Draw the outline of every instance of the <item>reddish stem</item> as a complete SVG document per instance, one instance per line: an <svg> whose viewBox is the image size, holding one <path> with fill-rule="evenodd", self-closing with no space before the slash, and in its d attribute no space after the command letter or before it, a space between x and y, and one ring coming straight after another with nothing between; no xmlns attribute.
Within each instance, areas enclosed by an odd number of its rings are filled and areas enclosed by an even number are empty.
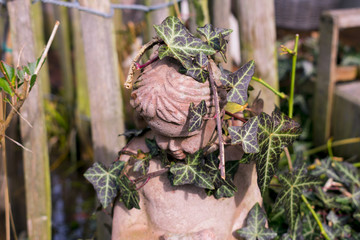
<svg viewBox="0 0 360 240"><path fill-rule="evenodd" d="M145 186L149 181L151 178L149 175L146 180L143 184L136 188L138 189L135 190L138 190Z"/></svg>
<svg viewBox="0 0 360 240"><path fill-rule="evenodd" d="M227 111L225 111L225 115L226 114L239 120L243 122L244 123L248 122L247 121L247 120L243 118L231 113Z"/></svg>
<svg viewBox="0 0 360 240"><path fill-rule="evenodd" d="M156 56L155 57L151 59L145 63L143 64L135 63L136 67L137 70L141 69L158 60L159 58L160 57Z"/></svg>

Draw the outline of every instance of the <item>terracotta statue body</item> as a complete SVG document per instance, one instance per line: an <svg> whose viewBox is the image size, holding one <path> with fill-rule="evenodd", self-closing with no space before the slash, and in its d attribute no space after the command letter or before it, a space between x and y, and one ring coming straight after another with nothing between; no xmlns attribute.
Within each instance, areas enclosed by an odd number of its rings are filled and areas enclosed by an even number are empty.
<svg viewBox="0 0 360 240"><path fill-rule="evenodd" d="M246 165L240 165L235 177L234 182L238 190L232 198L216 199L212 196L207 196L204 190L192 185L172 186L166 174L151 178L149 182L139 190L141 210L136 209L128 210L121 202L117 202L114 208L112 240L129 239L213 239L223 240L228 239L235 239L236 235L235 231L243 226L246 216L255 203L262 201L260 192L257 185L257 177L254 163ZM171 59L164 59L156 62L147 67L134 85L131 103L138 113L152 129L144 136L134 139L126 149L131 152L136 153L139 149L145 152L149 151L145 143L145 138L155 139L160 148L167 151L173 158L183 161L186 154L191 154L206 146L214 136L215 127L214 110L212 97L208 83L200 83L178 72L179 65ZM208 118L199 130L189 133L187 119L189 105L192 101L197 105L204 98L208 111ZM225 149L227 160L239 160L242 156L242 150L233 146ZM160 158L150 161L149 173L162 169ZM122 155L121 160L125 161L129 160L130 156Z"/></svg>

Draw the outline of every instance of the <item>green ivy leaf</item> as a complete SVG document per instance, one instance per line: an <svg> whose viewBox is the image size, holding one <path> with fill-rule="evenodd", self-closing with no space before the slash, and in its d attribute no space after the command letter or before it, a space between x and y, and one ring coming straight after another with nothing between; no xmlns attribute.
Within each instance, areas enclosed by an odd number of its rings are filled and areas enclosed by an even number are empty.
<svg viewBox="0 0 360 240"><path fill-rule="evenodd" d="M335 195L331 193L325 192L319 186L318 188L317 186L315 195L320 201L321 202L316 204L318 205L329 209L333 208L337 208L347 211L351 210L351 207L349 206L350 202L347 204L343 204L339 203ZM348 200L347 198L346 200Z"/></svg>
<svg viewBox="0 0 360 240"><path fill-rule="evenodd" d="M321 181L319 181L313 177L306 175L306 169L305 164L300 167L300 168L293 171L294 172L284 174L279 176L279 181L282 186L282 189L279 194L276 201L274 208L278 208L280 205L284 206L289 226L292 231L295 229L296 218L298 214L300 206L300 201L301 195L303 190L307 189L313 186L321 184Z"/></svg>
<svg viewBox="0 0 360 240"><path fill-rule="evenodd" d="M303 240L305 239L303 235L302 234L302 224L301 220L300 215L298 215L295 222L294 228L293 230L289 229L289 231L285 234L283 235L281 239L284 240Z"/></svg>
<svg viewBox="0 0 360 240"><path fill-rule="evenodd" d="M140 209L140 208L139 204L140 200L139 194L136 189L136 185L127 178L129 177L123 176L118 180L118 183L120 187L119 192L120 190L120 201L123 202L127 209L129 209L129 210L133 208Z"/></svg>
<svg viewBox="0 0 360 240"><path fill-rule="evenodd" d="M246 156L246 161L256 161L256 166L258 178L258 185L262 195L265 192L271 180L277 169L282 149L293 143L298 136L300 135L301 131L299 124L279 111L277 108L273 112L271 117L267 114L263 112L258 116L258 132L257 136L259 144L259 153L252 153Z"/></svg>
<svg viewBox="0 0 360 240"><path fill-rule="evenodd" d="M225 57L226 49L226 40L223 38L233 32L233 30L229 29L218 28L214 28L211 24L207 24L203 27L201 27L197 28L197 31L205 37L208 43L211 47L217 51L219 51L223 58L226 63L226 55Z"/></svg>
<svg viewBox="0 0 360 240"><path fill-rule="evenodd" d="M240 229L236 231L239 235L247 240L267 240L274 239L277 235L277 233L272 230L265 227L266 221L266 215L264 211L257 202L252 208L248 214L246 221L246 227Z"/></svg>
<svg viewBox="0 0 360 240"><path fill-rule="evenodd" d="M311 175L318 176L320 176L324 174L329 178L333 178L336 181L341 181L341 179L336 173L333 167L332 166L332 161L330 157L327 158L320 161L320 165L316 165L315 169L311 171Z"/></svg>
<svg viewBox="0 0 360 240"><path fill-rule="evenodd" d="M152 157L153 156L149 153L144 153L140 150L139 149L137 155L133 155L132 158L134 161L133 171L141 173L142 175L146 175L149 169L149 162Z"/></svg>
<svg viewBox="0 0 360 240"><path fill-rule="evenodd" d="M201 188L214 189L214 185L212 181L211 177L207 172L202 169L202 157L203 155L201 150L200 150L194 154L190 154L186 156L185 163L177 163L170 167L170 174L171 172L170 180L173 186L177 186L187 184L193 184Z"/></svg>
<svg viewBox="0 0 360 240"><path fill-rule="evenodd" d="M320 232L318 225L315 221L311 213L307 213L303 218L302 223L303 228L302 235L306 240L314 240L320 237L321 235L319 234Z"/></svg>
<svg viewBox="0 0 360 240"><path fill-rule="evenodd" d="M108 170L102 163L96 162L84 173L84 177L91 183L97 192L97 196L104 209L110 204L111 204L118 193L119 189L117 182L117 180L123 168L124 168L125 162L119 161L115 161L117 162L112 163Z"/></svg>
<svg viewBox="0 0 360 240"><path fill-rule="evenodd" d="M12 84L15 84L16 75L15 73L15 69L9 65L2 61L0 61L1 66L4 71L6 76ZM5 80L6 82L6 79Z"/></svg>
<svg viewBox="0 0 360 240"><path fill-rule="evenodd" d="M205 100L203 100L195 107L194 103L190 103L189 110L189 116L188 114L189 120L189 127L188 131L191 132L192 132L200 128L202 124L203 120L203 117L206 115L207 111L206 104Z"/></svg>
<svg viewBox="0 0 360 240"><path fill-rule="evenodd" d="M205 157L205 159L204 170L211 176L215 189L210 191L209 195L213 194L216 199L233 197L237 189L233 182L231 178L231 175L227 171L225 181L222 177L221 179L221 174L218 166L220 162L218 156L219 152L213 152Z"/></svg>
<svg viewBox="0 0 360 240"><path fill-rule="evenodd" d="M208 60L207 55L202 52L201 52L197 55L196 55L195 59L192 65L187 69L185 69L185 74L195 79L196 81L204 83L207 79L208 79L209 75L208 71L206 70L209 63Z"/></svg>
<svg viewBox="0 0 360 240"><path fill-rule="evenodd" d="M202 52L207 55L212 55L216 53L214 49L208 45L192 35L180 21L179 19L173 16L169 16L159 25L154 25L155 30L158 36L164 41L166 45L162 45L158 50L160 59L169 56L174 58L180 61L183 66L187 69L192 65L192 59L197 55Z"/></svg>
<svg viewBox="0 0 360 240"><path fill-rule="evenodd" d="M14 95L14 94L7 81L4 77L1 77L0 80L0 90L2 90L8 94L12 96Z"/></svg>
<svg viewBox="0 0 360 240"><path fill-rule="evenodd" d="M148 147L150 151L150 155L153 157L158 155L160 154L160 150L156 142L155 138L151 139L147 138L145 138L145 142L147 147Z"/></svg>
<svg viewBox="0 0 360 240"><path fill-rule="evenodd" d="M255 65L253 60L251 60L240 68L236 72L228 74L227 72L223 71L221 76L220 79L221 82L225 87L230 89L230 90L227 95L227 99L229 102L233 102L238 104L243 105L247 102L248 95L247 94L249 84L254 72Z"/></svg>
<svg viewBox="0 0 360 240"><path fill-rule="evenodd" d="M231 139L231 144L235 145L236 144L242 144L243 149L245 153L255 153L259 152L258 139L257 141L258 123L257 117L254 117L250 119L242 126L230 126L228 129Z"/></svg>
<svg viewBox="0 0 360 240"><path fill-rule="evenodd" d="M358 187L353 186L351 190L352 190L351 193L351 200L354 207L356 207L356 209L360 209L360 188Z"/></svg>
<svg viewBox="0 0 360 240"><path fill-rule="evenodd" d="M335 170L339 177L340 176L341 176L341 180L340 181L350 187L353 184L357 184L355 185L360 186L360 179L356 169L352 164L345 162L343 162L333 161Z"/></svg>

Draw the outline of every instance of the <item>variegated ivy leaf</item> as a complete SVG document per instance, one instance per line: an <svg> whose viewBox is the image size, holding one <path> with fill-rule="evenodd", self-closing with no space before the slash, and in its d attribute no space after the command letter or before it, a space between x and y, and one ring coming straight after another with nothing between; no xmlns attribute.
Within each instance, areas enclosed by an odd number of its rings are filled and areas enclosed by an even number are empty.
<svg viewBox="0 0 360 240"><path fill-rule="evenodd" d="M164 41L166 45L162 45L158 50L160 60L161 59L167 56L172 57L180 61L183 66L187 69L192 66L192 59L197 55L202 52L206 55L212 55L216 53L214 49L207 44L201 41L201 39L194 37L186 28L180 21L179 19L173 16L169 16L159 25L154 25L155 30L158 36Z"/></svg>
<svg viewBox="0 0 360 240"><path fill-rule="evenodd" d="M257 138L258 126L258 122L257 117L254 117L250 119L242 126L230 126L228 129L231 139L231 144L235 145L236 144L242 144L243 149L245 153L257 153L259 150L258 142Z"/></svg>
<svg viewBox="0 0 360 240"><path fill-rule="evenodd" d="M302 224L301 220L300 215L298 215L295 222L294 229L292 230L289 229L287 233L282 236L281 240L303 240L305 239L303 235L302 234Z"/></svg>
<svg viewBox="0 0 360 240"><path fill-rule="evenodd" d="M333 208L337 208L341 209L345 211L350 211L351 209L350 203L349 199L345 199L348 200L347 204L343 204L339 203L337 197L333 193L325 192L319 187L316 188L316 194L315 192L316 197L320 200L320 202L316 202L315 200L315 204L329 209Z"/></svg>
<svg viewBox="0 0 360 240"><path fill-rule="evenodd" d="M350 187L353 184L360 187L360 178L356 168L351 164L346 162L343 162L333 161L335 170L339 177L340 176L341 176L341 180L340 181Z"/></svg>
<svg viewBox="0 0 360 240"><path fill-rule="evenodd" d="M231 178L231 174L227 172L226 175L226 179L221 178L221 174L218 165L219 167L219 162L220 162L218 157L219 153L217 152L213 152L205 157L205 161L204 170L211 176L215 189L213 190L208 191L208 194L211 195L213 194L216 199L227 197L225 198L233 197L235 192L237 191L237 189L233 182ZM226 169L225 167L226 171L228 171L227 167Z"/></svg>
<svg viewBox="0 0 360 240"><path fill-rule="evenodd" d="M279 176L279 181L282 186L282 189L277 197L276 202L274 207L275 209L282 205L285 209L286 215L290 229L292 232L295 228L296 219L298 215L300 206L300 201L303 190L313 187L313 186L321 184L322 182L311 176L307 175L306 170L305 164L298 169L295 169L293 172L284 174Z"/></svg>
<svg viewBox="0 0 360 240"><path fill-rule="evenodd" d="M311 171L311 175L318 176L320 176L324 174L329 178L331 178L335 180L336 181L341 181L341 179L336 173L333 167L332 166L332 161L330 157L327 158L320 161L320 165L316 164L316 165L315 169Z"/></svg>
<svg viewBox="0 0 360 240"><path fill-rule="evenodd" d="M318 225L315 221L313 217L310 212L304 215L302 222L303 228L302 235L305 239L310 240L314 240L319 238L320 236L320 231Z"/></svg>
<svg viewBox="0 0 360 240"><path fill-rule="evenodd" d="M212 181L211 177L207 172L203 170L202 165L203 165L202 161L203 161L202 157L203 155L201 150L200 150L194 154L190 154L186 156L185 163L178 162L174 165L170 167L170 174L171 172L170 179L171 183L175 186L189 184L193 184L201 188L214 189L214 185Z"/></svg>
<svg viewBox="0 0 360 240"><path fill-rule="evenodd" d="M267 240L274 239L277 235L277 233L272 230L265 227L266 221L267 221L265 211L260 207L259 203L256 203L249 212L246 221L246 227L244 227L236 231L239 235L247 240Z"/></svg>
<svg viewBox="0 0 360 240"><path fill-rule="evenodd" d="M192 132L200 128L202 124L203 120L203 117L206 115L207 111L206 104L205 100L203 100L196 106L195 107L194 103L190 103L189 110L189 116L188 114L189 120L189 127L188 131L191 132Z"/></svg>
<svg viewBox="0 0 360 240"><path fill-rule="evenodd" d="M223 71L221 76L220 78L221 82L225 87L230 89L230 90L227 95L227 100L230 102L234 102L238 104L243 105L247 102L248 97L247 93L250 81L254 73L255 65L253 60L251 60L235 72L230 74L224 71Z"/></svg>
<svg viewBox="0 0 360 240"><path fill-rule="evenodd" d="M133 208L140 209L139 202L140 200L139 193L137 192L135 183L131 182L128 178L127 176L122 176L118 181L118 183L120 187L120 201L123 202L127 209L129 209L129 210Z"/></svg>
<svg viewBox="0 0 360 240"><path fill-rule="evenodd" d="M145 153L140 150L139 149L137 155L133 155L132 158L134 161L133 171L141 173L142 175L146 175L148 171L149 167L149 162L152 157L153 156L149 153Z"/></svg>
<svg viewBox="0 0 360 240"><path fill-rule="evenodd" d="M118 186L117 180L123 168L124 168L125 162L120 161L116 161L107 169L102 163L96 162L84 173L84 177L93 185L97 193L97 196L104 209L110 204L111 204L118 193L119 189L119 184Z"/></svg>
<svg viewBox="0 0 360 240"><path fill-rule="evenodd" d="M196 30L205 37L209 45L217 51L219 51L223 58L226 63L226 55L225 57L226 49L226 41L224 38L234 31L230 29L216 28L214 28L211 24L207 24L203 27L200 27Z"/></svg>
<svg viewBox="0 0 360 240"><path fill-rule="evenodd" d="M195 79L196 81L204 83L207 79L209 76L209 74L207 70L206 70L209 63L208 60L207 55L202 52L201 52L197 55L196 56L192 66L186 70L185 74Z"/></svg>
<svg viewBox="0 0 360 240"><path fill-rule="evenodd" d="M156 142L155 138L153 139L145 138L145 142L147 147L148 147L150 151L150 155L153 157L158 155L160 154L160 150Z"/></svg>
<svg viewBox="0 0 360 240"><path fill-rule="evenodd" d="M300 135L301 131L299 124L279 111L278 109L275 109L271 116L263 112L258 116L258 131L257 135L259 147L259 152L249 154L245 157L247 161L256 161L256 166L258 178L258 185L262 194L265 192L269 184L277 169L282 149L293 143L296 138Z"/></svg>

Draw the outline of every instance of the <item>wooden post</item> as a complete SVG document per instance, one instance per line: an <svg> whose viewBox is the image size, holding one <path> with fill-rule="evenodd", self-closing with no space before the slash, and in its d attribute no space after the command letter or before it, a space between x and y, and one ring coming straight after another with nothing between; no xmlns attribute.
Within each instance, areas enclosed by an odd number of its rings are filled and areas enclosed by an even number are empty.
<svg viewBox="0 0 360 240"><path fill-rule="evenodd" d="M31 123L32 128L24 121L20 119L20 127L23 144L26 147L32 151L23 151L25 183L27 208L27 223L29 239L51 239L51 195L49 163L46 128L45 124L43 102L43 95L41 89L41 79L37 78L37 82L34 86L22 108L21 113L24 118ZM30 0L16 0L7 3L8 10L10 18L10 26L13 45L14 61L20 58L20 65L24 65L35 60L41 53L35 53L35 39L33 31L35 21L30 13Z"/></svg>
<svg viewBox="0 0 360 240"><path fill-rule="evenodd" d="M123 115L123 105L121 96L119 74L116 51L114 30L113 23L111 18L105 18L84 12L81 12L81 21L84 46L85 53L86 69L88 81L88 88L90 99L92 136L93 141L95 161L101 162L108 165L114 161L117 157L117 153L125 144L123 137L118 137L119 134L124 132ZM80 4L106 13L110 12L110 0L81 0ZM111 218L103 213L102 218L98 218L98 233L99 239L110 239L110 233L104 229L107 224L111 225Z"/></svg>
<svg viewBox="0 0 360 240"><path fill-rule="evenodd" d="M259 77L278 90L277 52L276 45L276 33L274 7L274 0L242 0L237 2L236 11L239 24L241 51L241 62L243 64L250 60L255 60L255 76ZM258 83L253 82L251 83L256 90L255 97L260 89L261 93L260 97L264 100L264 112L270 113L274 110L274 105L279 103L278 97L265 87Z"/></svg>
<svg viewBox="0 0 360 240"><path fill-rule="evenodd" d="M163 8L157 10L145 13L146 26L146 30L144 33L144 43L149 42L155 35L156 37L155 31L153 27L154 24L160 24L165 18L169 16L169 9L167 8ZM149 6L157 4L166 3L169 1L167 0L146 0L145 3Z"/></svg>

